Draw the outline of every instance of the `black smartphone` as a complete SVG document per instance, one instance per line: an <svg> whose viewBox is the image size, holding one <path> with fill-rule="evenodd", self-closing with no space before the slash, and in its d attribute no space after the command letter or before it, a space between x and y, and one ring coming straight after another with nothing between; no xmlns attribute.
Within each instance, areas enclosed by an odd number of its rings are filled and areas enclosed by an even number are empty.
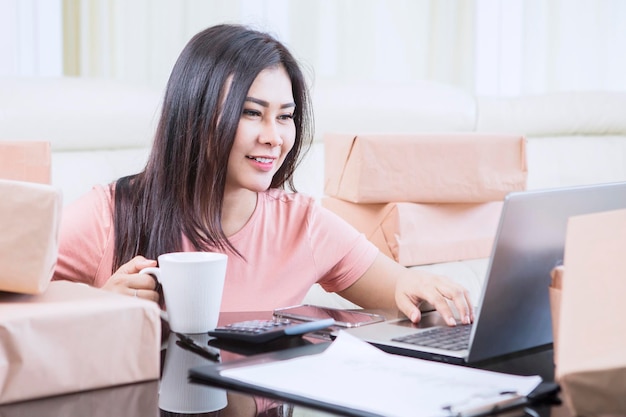
<svg viewBox="0 0 626 417"><path fill-rule="evenodd" d="M331 318L335 320L335 325L342 327L356 327L383 321L386 319L381 315L354 310L350 310L340 309L318 306L307 304L292 306L283 308L275 309L273 313L275 317L292 319L306 321L311 321Z"/></svg>

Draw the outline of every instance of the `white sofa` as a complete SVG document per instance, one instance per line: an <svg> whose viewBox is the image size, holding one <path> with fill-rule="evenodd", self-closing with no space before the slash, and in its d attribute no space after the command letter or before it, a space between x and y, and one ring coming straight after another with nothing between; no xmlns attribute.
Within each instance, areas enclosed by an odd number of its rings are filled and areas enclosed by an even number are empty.
<svg viewBox="0 0 626 417"><path fill-rule="evenodd" d="M323 197L324 163L322 136L326 132L370 133L431 132L500 132L525 134L527 139L528 189L626 180L626 92L575 92L511 98L499 97L477 97L455 87L431 82L417 82L412 84L354 83L331 84L318 81L312 87L316 120L316 142L295 177L298 190L319 198ZM0 78L0 140L46 140L52 143L52 183L63 190L65 205L97 183L107 183L121 176L138 171L145 162L158 116L162 92L105 80L69 78ZM486 258L421 266L417 267L447 275L467 286L476 302L488 264ZM307 296L306 301L323 305L347 307L352 305L334 294L327 294L315 286Z"/></svg>

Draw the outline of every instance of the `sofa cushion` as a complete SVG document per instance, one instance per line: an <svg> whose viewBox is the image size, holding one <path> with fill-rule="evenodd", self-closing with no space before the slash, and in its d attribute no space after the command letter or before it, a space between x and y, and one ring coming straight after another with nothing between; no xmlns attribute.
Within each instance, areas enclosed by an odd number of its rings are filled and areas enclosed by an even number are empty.
<svg viewBox="0 0 626 417"><path fill-rule="evenodd" d="M318 81L312 85L312 95L315 114L316 140L322 140L324 135L329 132L345 133L366 132L406 133L440 131L474 131L477 110L474 96L455 87L430 81L416 81L409 83L347 81L334 83Z"/></svg>
<svg viewBox="0 0 626 417"><path fill-rule="evenodd" d="M116 180L120 177L136 173L142 170L147 160L150 148L145 146L144 148L133 148L73 151L60 151L52 153L52 185L63 186L63 204L67 205L90 190L96 184L107 184Z"/></svg>
<svg viewBox="0 0 626 417"><path fill-rule="evenodd" d="M477 97L479 108L476 131L491 131L520 132L528 137L537 136L589 135L597 136L626 133L626 92L569 92L522 96L518 97Z"/></svg>
<svg viewBox="0 0 626 417"><path fill-rule="evenodd" d="M622 181L626 181L626 137L614 135L594 136L574 135L547 137L532 137L527 140L528 179L527 183L528 189L538 189Z"/></svg>
<svg viewBox="0 0 626 417"><path fill-rule="evenodd" d="M0 77L0 139L11 140L45 140L51 143L52 151L126 148L147 146L151 143L158 116L161 93L152 89L104 79L75 78L71 77Z"/></svg>

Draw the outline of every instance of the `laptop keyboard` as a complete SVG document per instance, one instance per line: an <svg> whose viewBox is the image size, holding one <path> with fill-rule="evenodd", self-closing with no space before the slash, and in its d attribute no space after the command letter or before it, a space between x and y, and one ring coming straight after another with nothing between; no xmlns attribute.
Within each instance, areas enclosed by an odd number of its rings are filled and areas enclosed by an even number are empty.
<svg viewBox="0 0 626 417"><path fill-rule="evenodd" d="M472 325L458 325L453 327L436 327L413 334L395 338L391 340L417 345L455 351L466 350L469 346L469 341Z"/></svg>

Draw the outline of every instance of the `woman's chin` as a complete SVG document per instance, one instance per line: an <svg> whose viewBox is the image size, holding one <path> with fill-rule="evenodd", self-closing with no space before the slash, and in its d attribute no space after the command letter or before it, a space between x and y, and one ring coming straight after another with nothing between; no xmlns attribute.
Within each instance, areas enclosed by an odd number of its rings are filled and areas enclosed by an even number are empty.
<svg viewBox="0 0 626 417"><path fill-rule="evenodd" d="M271 183L271 181L268 181L268 182L252 184L248 187L247 186L248 190L255 192L264 192L270 189Z"/></svg>
<svg viewBox="0 0 626 417"><path fill-rule="evenodd" d="M268 175L254 178L248 178L244 181L240 181L236 184L232 184L235 188L245 189L254 192L262 192L267 191L270 187L272 182L273 176Z"/></svg>

